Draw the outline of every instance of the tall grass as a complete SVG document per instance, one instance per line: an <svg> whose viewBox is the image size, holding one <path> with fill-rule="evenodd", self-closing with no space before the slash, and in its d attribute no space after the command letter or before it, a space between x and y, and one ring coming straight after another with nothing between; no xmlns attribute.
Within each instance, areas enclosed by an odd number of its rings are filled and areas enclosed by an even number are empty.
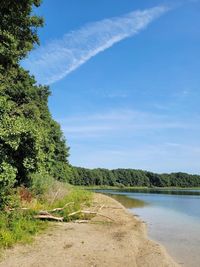
<svg viewBox="0 0 200 267"><path fill-rule="evenodd" d="M86 207L90 206L92 199L92 192L86 191L79 189L75 189L75 188L71 190L70 194L66 195L63 199L56 201L52 207L50 208L63 207L68 203L72 203L69 205L63 210L57 213L57 215L59 215L63 217L64 219L64 221L68 221L76 219L81 219L85 218L86 220L86 216L80 213L76 214L72 217L71 216L69 217L68 215L73 212L78 211Z"/></svg>
<svg viewBox="0 0 200 267"><path fill-rule="evenodd" d="M47 228L49 223L45 221L34 219L34 215L40 210L49 210L60 207L64 207L67 203L71 203L65 209L53 214L57 216L63 217L65 222L76 219L85 218L79 213L73 216L67 216L71 213L82 209L85 207L90 205L92 198L92 193L90 192L75 188L49 179L49 185L47 181L41 185L37 178L33 187L33 190L22 187L17 191L19 195L15 198L17 199L21 197L21 199L17 205L14 204L4 211L0 211L0 249L4 248L8 248L12 246L16 243L28 243L33 240L33 236ZM27 210L22 210L21 207L27 207ZM10 210L13 206L14 210Z"/></svg>
<svg viewBox="0 0 200 267"><path fill-rule="evenodd" d="M34 220L30 214L25 213L17 211L13 211L11 212L1 212L0 215L0 248L7 248L18 242L24 243L28 243L32 241L32 236L44 230L47 226L47 222Z"/></svg>

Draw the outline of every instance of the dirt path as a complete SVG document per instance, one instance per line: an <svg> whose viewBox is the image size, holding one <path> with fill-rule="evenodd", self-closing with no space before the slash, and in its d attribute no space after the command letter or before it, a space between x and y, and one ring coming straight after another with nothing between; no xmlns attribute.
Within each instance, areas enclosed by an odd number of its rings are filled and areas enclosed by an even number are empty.
<svg viewBox="0 0 200 267"><path fill-rule="evenodd" d="M22 246L18 246L5 252L5 257L0 264L0 267L89 267L113 267L117 266L130 267L176 267L178 266L168 255L163 247L147 239L146 234L145 225L137 218L127 212L122 205L109 197L97 194L94 200L94 205L105 205L101 210L102 214L109 216L115 220L111 223L110 220L102 217L97 216L92 219L91 223L84 224L66 223L57 223L43 235L38 236L32 245Z"/></svg>

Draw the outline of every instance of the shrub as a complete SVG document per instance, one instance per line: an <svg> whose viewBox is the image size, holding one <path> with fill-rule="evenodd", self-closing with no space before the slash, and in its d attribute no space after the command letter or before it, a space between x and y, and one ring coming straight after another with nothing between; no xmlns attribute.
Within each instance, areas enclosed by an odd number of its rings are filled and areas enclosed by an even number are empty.
<svg viewBox="0 0 200 267"><path fill-rule="evenodd" d="M0 209L9 204L10 196L12 194L10 194L15 183L16 173L16 169L11 166L12 165L5 163L7 162L2 162L0 165Z"/></svg>
<svg viewBox="0 0 200 267"><path fill-rule="evenodd" d="M30 189L33 193L34 195L39 196L43 195L46 191L47 192L50 187L52 187L55 181L52 177L46 174L36 173L37 174L32 174L30 179L31 183L30 185Z"/></svg>

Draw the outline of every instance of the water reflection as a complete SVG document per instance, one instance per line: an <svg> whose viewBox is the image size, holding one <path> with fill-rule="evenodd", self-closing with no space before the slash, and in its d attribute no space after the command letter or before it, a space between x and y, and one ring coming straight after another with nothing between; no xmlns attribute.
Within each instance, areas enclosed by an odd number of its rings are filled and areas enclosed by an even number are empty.
<svg viewBox="0 0 200 267"><path fill-rule="evenodd" d="M142 200L136 199L134 198L130 198L126 196L122 195L109 194L109 196L110 196L119 202L125 207L130 209L133 208L142 208L150 204L148 204L148 203Z"/></svg>
<svg viewBox="0 0 200 267"><path fill-rule="evenodd" d="M113 192L118 193L116 192L123 193L144 193L159 194L176 195L196 195L200 196L200 189L178 189L172 188L168 189L164 188L143 188L125 189L121 188L123 189L110 189L112 190L106 189L108 190L104 189L94 190L97 192L105 192L109 193Z"/></svg>

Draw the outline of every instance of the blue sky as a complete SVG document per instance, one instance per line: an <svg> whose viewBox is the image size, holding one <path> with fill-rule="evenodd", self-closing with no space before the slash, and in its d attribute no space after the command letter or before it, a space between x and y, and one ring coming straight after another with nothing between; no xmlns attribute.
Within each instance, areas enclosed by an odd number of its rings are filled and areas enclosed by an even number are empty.
<svg viewBox="0 0 200 267"><path fill-rule="evenodd" d="M200 80L199 72L200 68L200 2L195 0L187 1L168 1L152 0L148 1L116 0L104 0L100 1L84 0L52 1L43 0L43 5L35 12L45 17L45 27L39 30L41 44L40 48L36 48L22 64L27 69L43 84L49 84L52 92L49 102L49 106L54 118L60 122L70 148L70 161L73 165L86 167L129 168L144 169L159 172L186 171L192 173L200 173L200 96L199 92Z"/></svg>

